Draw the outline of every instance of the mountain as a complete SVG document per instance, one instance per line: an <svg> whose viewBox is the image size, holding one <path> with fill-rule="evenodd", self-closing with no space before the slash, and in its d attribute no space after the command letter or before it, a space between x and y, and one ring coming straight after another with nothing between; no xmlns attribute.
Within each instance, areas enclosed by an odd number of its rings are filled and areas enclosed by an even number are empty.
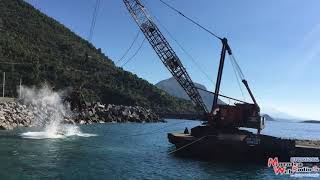
<svg viewBox="0 0 320 180"><path fill-rule="evenodd" d="M320 120L304 120L306 121L302 121L302 123L315 123L319 124L320 122Z"/></svg>
<svg viewBox="0 0 320 180"><path fill-rule="evenodd" d="M191 100L190 99L186 93L177 81L172 77L171 78L163 80L157 83L156 86L161 89L165 91L171 95L177 97L182 98L187 100ZM204 102L208 108L209 109L211 109L213 101L213 94L211 94L211 93L199 90L199 92ZM201 84L197 83L195 83L195 86L199 88L207 90L205 86ZM221 104L225 104L224 102L219 99L218 98L218 103Z"/></svg>
<svg viewBox="0 0 320 180"><path fill-rule="evenodd" d="M267 114L273 117L273 119L275 119L285 121L301 121L305 119L306 118L298 117L294 116L289 114L285 112L280 111L272 107L266 106L261 107L262 113Z"/></svg>
<svg viewBox="0 0 320 180"><path fill-rule="evenodd" d="M267 114L265 114L261 115L265 118L265 121L275 121L275 119L271 117L271 116Z"/></svg>
<svg viewBox="0 0 320 180"><path fill-rule="evenodd" d="M2 80L2 72L6 72L6 96L17 96L16 88L21 78L23 85L32 86L39 86L45 82L57 90L62 90L66 88L81 89L82 93L86 99L91 101L98 100L107 104L138 105L161 112L194 112L193 105L188 101L171 96L148 82L129 72L123 70L122 68L116 67L112 60L95 47L89 42L80 37L60 23L37 10L23 0L0 0L0 77Z"/></svg>

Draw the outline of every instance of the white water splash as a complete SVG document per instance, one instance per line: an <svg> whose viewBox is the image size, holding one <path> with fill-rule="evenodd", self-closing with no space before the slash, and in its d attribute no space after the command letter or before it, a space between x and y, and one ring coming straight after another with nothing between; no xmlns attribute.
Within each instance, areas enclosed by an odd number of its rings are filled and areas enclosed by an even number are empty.
<svg viewBox="0 0 320 180"><path fill-rule="evenodd" d="M40 89L22 87L20 96L25 104L31 104L35 117L33 126L40 127L44 130L43 131L33 132L26 132L20 135L24 138L34 139L59 138L63 138L71 136L77 136L86 137L97 136L94 134L90 134L82 133L79 127L75 125L66 124L62 123L65 118L70 118L72 114L69 106L64 104L61 97L62 92L56 92L52 91L50 87L45 85Z"/></svg>

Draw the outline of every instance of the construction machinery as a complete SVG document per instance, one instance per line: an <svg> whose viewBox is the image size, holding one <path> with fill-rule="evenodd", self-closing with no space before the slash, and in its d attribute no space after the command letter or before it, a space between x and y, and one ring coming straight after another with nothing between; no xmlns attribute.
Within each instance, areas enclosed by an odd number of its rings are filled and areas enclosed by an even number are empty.
<svg viewBox="0 0 320 180"><path fill-rule="evenodd" d="M157 54L163 63L182 87L190 98L198 111L204 116L206 121L201 125L192 128L190 134L187 128L181 133L168 133L169 142L173 143L177 148L168 154L173 154L187 156L192 156L213 160L220 160L224 161L229 160L233 162L238 160L247 162L252 161L262 163L266 163L270 157L277 157L285 162L289 161L291 156L303 156L314 157L319 156L319 148L313 146L308 147L297 144L295 140L289 139L285 139L263 134L260 132L265 126L264 118L260 114L260 108L233 54L226 38L221 38L167 3L162 0L158 0L194 24L207 32L216 38L221 42L222 47L217 77L215 88L212 108L209 112L197 90L200 89L195 86L182 63L166 39L162 34L146 9L141 3L141 0L123 0L127 8L150 44ZM228 55L234 68L251 97L252 103L247 102L220 94L220 88L225 60L226 55ZM235 105L226 105L218 104L218 97L221 97L236 101ZM245 128L250 128L257 129L257 133L254 133Z"/></svg>
<svg viewBox="0 0 320 180"><path fill-rule="evenodd" d="M254 128L258 130L259 133L264 126L263 119L260 114L260 109L252 93L246 80L242 78L242 81L249 93L253 102L254 103L249 103L238 100L238 102L243 102L232 105L222 105L218 104L218 100L224 65L226 55L232 55L231 49L226 38L219 38L222 44L221 54L214 96L212 109L209 112L198 91L185 68L169 43L161 32L140 0L123 0L127 8L131 15L162 62L185 91L194 104L198 112L205 114L207 122L206 126L222 129L233 129L241 127Z"/></svg>

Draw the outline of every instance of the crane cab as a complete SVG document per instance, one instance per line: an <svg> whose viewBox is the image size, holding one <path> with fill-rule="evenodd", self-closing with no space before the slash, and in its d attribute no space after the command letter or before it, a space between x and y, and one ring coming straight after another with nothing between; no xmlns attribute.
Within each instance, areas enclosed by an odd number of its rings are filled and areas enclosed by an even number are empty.
<svg viewBox="0 0 320 180"><path fill-rule="evenodd" d="M258 130L259 131L264 128L264 117L261 117L259 107L258 108L255 104L243 103L237 103L234 105L217 105L214 110L213 113L212 123L216 124L218 127L223 129L234 128L242 127L247 128L253 128Z"/></svg>

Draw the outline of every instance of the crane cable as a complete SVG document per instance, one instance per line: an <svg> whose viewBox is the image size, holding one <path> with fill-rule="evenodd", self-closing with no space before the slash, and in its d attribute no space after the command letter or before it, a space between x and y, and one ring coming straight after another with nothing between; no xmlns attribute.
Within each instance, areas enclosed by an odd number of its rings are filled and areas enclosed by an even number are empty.
<svg viewBox="0 0 320 180"><path fill-rule="evenodd" d="M132 48L138 38L140 33L140 29L139 29L134 39L127 50L125 52L122 56L115 64L117 64L121 62L126 56L128 53Z"/></svg>
<svg viewBox="0 0 320 180"><path fill-rule="evenodd" d="M211 35L220 40L222 40L221 36L220 38L219 36L208 29L201 25L199 23L185 15L180 11L169 4L163 1L164 0L158 0L169 8L176 12L182 16L186 19L188 20L194 24L210 34Z"/></svg>
<svg viewBox="0 0 320 180"><path fill-rule="evenodd" d="M158 0L162 3L185 18L190 21L194 24L207 32L213 36L219 39L220 40L221 40L223 39L216 34L209 30L203 26L199 24L199 23L185 15L180 11L164 1L165 0ZM232 61L234 61L235 66L238 73L241 79L243 80L245 79L244 75L242 71L233 54L231 56Z"/></svg>
<svg viewBox="0 0 320 180"><path fill-rule="evenodd" d="M213 36L219 39L220 40L222 40L222 38L217 35L203 26L199 24L199 23L185 15L180 11L164 1L162 0L158 0L162 3L185 18L193 23ZM234 62L236 66L236 68L242 80L244 80L245 79L241 69L237 62L235 58L232 53L231 57Z"/></svg>
<svg viewBox="0 0 320 180"><path fill-rule="evenodd" d="M208 29L201 25L199 23L185 15L180 11L169 4L162 0L158 0L162 3L169 8L176 12L180 15L184 17L186 19L202 29L211 35L220 40L222 40L222 38ZM233 54L230 55L232 65L236 75L238 85L240 89L242 95L244 99L245 99L243 91L240 84L239 78L240 77L241 80L244 80L245 78L243 73ZM156 17L154 17L158 22L167 32L171 37L178 45L189 57L193 62L197 65L199 69L201 69L197 63L195 63L194 58L188 53L187 53L181 45L181 44L177 42L170 32L162 25ZM206 73L201 70L206 76L210 81L212 81ZM237 72L239 76L238 78L237 74Z"/></svg>
<svg viewBox="0 0 320 180"><path fill-rule="evenodd" d="M245 80L245 77L238 63L237 62L237 61L234 56L233 54L230 56L236 67L238 73L241 79L241 80Z"/></svg>
<svg viewBox="0 0 320 180"><path fill-rule="evenodd" d="M153 15L152 18L154 18L159 24L168 34L176 43L179 47L192 61L196 66L205 76L213 85L215 84L213 80L210 77L201 67L196 61L191 54L186 51L183 47L173 36L170 32L160 21L157 17ZM209 30L202 26L198 23L189 18L179 11L170 5L161 0L160 1L170 8L177 12L181 15L190 20L198 26L200 27L211 34L212 35L221 40L222 39ZM150 14L153 14L150 9L149 8ZM146 3L148 2L144 1L145 4L148 4Z"/></svg>
<svg viewBox="0 0 320 180"><path fill-rule="evenodd" d="M96 2L92 18L91 22L90 33L89 31L88 41L91 42L93 35L96 22L99 8L100 8L101 1L100 0L96 0Z"/></svg>
<svg viewBox="0 0 320 180"><path fill-rule="evenodd" d="M184 149L189 146L195 143L200 141L205 138L209 136L204 136L200 138L198 138L198 139L191 142L187 144L182 146L179 148L172 151L168 153L169 155L177 152L182 150L183 149Z"/></svg>
<svg viewBox="0 0 320 180"><path fill-rule="evenodd" d="M235 74L238 86L241 92L242 97L245 102L246 100L241 86L240 79L242 77L238 77L241 75L238 75L236 68L235 62L236 63L232 58L232 56L228 56L230 57L230 61L234 72Z"/></svg>
<svg viewBox="0 0 320 180"><path fill-rule="evenodd" d="M142 48L145 41L145 38L144 38L139 47L133 55L120 67L123 67L133 59L138 53Z"/></svg>
<svg viewBox="0 0 320 180"><path fill-rule="evenodd" d="M214 84L213 80L210 77L201 67L196 61L194 57L181 45L182 44L178 42L169 31L159 20L157 17L153 16L153 17L159 24L168 34L176 43L183 52L187 55L200 71L201 72L202 72L209 81Z"/></svg>

